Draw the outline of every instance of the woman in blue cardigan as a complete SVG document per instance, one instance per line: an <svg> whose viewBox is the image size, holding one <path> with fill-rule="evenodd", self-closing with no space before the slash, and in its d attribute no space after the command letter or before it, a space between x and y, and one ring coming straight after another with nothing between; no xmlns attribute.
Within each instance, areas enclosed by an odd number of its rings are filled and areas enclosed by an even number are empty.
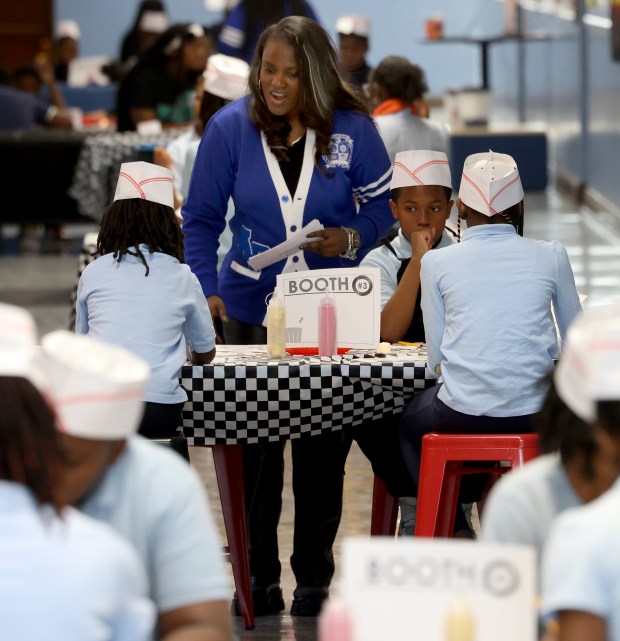
<svg viewBox="0 0 620 641"><path fill-rule="evenodd" d="M393 222L388 204L391 169L386 150L364 104L352 93L339 74L336 51L327 34L317 23L305 17L289 17L266 29L259 40L249 79L250 94L220 110L209 122L200 145L183 214L187 262L200 280L214 319L222 319L225 341L234 344L266 344L265 300L280 273L319 268L353 267L385 234ZM327 594L334 570L332 547L341 515L343 471L347 448L341 431L329 435L292 441L296 514L294 551L291 562L297 582L291 614L303 616L316 616ZM269 614L283 610L278 554L277 533L281 502L284 442L245 446L245 475L248 509L255 614ZM321 238L285 259L255 272L247 262L250 257L278 244L316 217L326 228L313 234ZM227 202L232 197L236 210L230 224L234 240L218 275L217 268L218 239L225 225Z"/></svg>

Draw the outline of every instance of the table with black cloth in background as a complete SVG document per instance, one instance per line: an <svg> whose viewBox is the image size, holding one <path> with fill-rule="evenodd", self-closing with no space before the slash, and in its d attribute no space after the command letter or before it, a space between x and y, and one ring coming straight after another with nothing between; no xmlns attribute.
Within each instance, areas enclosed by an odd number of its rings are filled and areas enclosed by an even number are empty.
<svg viewBox="0 0 620 641"><path fill-rule="evenodd" d="M87 137L79 155L69 193L76 200L79 213L90 219L100 221L105 209L113 200L121 164L139 160L152 161L152 152L155 147L168 144L182 133L183 129L166 130L156 134L143 135L136 132L110 133L98 133Z"/></svg>
<svg viewBox="0 0 620 641"><path fill-rule="evenodd" d="M72 181L75 167L87 133L79 132L43 129L0 132L0 172L4 184L0 223L47 223L84 222L85 220L80 214L75 200L68 195L67 191Z"/></svg>

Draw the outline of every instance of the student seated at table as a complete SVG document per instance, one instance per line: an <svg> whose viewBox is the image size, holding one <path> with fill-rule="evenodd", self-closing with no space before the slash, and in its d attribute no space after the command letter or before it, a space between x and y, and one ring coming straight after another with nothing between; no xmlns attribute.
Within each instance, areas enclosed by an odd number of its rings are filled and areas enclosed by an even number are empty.
<svg viewBox="0 0 620 641"><path fill-rule="evenodd" d="M46 62L35 61L21 65L14 70L12 82L15 88L30 94L60 109L65 109L67 105L55 79L52 66Z"/></svg>
<svg viewBox="0 0 620 641"><path fill-rule="evenodd" d="M62 82L67 82L70 63L78 57L81 32L78 24L75 20L69 19L59 20L55 28L52 56L52 60L54 68L54 74L57 81Z"/></svg>
<svg viewBox="0 0 620 641"><path fill-rule="evenodd" d="M47 394L58 415L59 435L64 464L61 471L61 486L64 499L88 515L109 525L131 543L146 567L151 597L157 609L157 638L163 641L182 639L206 641L232 641L229 605L232 592L219 541L201 481L193 470L180 457L163 446L134 435L140 421L144 383L135 363L138 359L124 349L65 331L55 331L42 339L42 365L49 383Z"/></svg>
<svg viewBox="0 0 620 641"><path fill-rule="evenodd" d="M36 336L34 320L26 310L0 303L0 496L0 617L3 639L14 641L31 641L35 639L99 639L103 641L146 641L151 638L154 620L154 607L148 599L145 573L135 552L116 532L68 507L59 487L62 459L56 432L55 415L36 385L41 380L33 364ZM148 368L141 366L145 377Z"/></svg>
<svg viewBox="0 0 620 641"><path fill-rule="evenodd" d="M418 66L411 63L407 58L399 56L389 56L381 61L372 73L369 88L371 104L373 110L372 114L391 160L394 161L397 152L418 149L434 150L449 153L449 131L446 125L428 119L429 109L423 97L428 90L423 70Z"/></svg>
<svg viewBox="0 0 620 641"><path fill-rule="evenodd" d="M117 131L135 131L139 122L158 120L164 128L172 127L189 126L193 118L193 99L196 82L203 72L212 48L212 38L200 24L173 24L156 40L155 44L142 55L136 64L120 83L117 99Z"/></svg>
<svg viewBox="0 0 620 641"><path fill-rule="evenodd" d="M455 241L445 229L453 204L451 197L451 175L446 153L420 150L396 153L390 188L391 198L389 202L394 217L401 225L395 240L386 241L367 255L362 262L362 266L379 268L381 275L381 339L392 343L403 340L409 342L426 342L420 306L420 273L422 257L430 250L452 245ZM394 416L353 427L353 436L362 450L372 463L375 474L385 482L390 493L401 498L401 533L414 534L416 486L406 472L398 439L397 429L399 416Z"/></svg>
<svg viewBox="0 0 620 641"><path fill-rule="evenodd" d="M208 306L197 278L184 263L183 235L173 209L173 179L170 170L149 163L135 162L122 164L114 202L104 212L97 241L98 259L89 264L81 275L78 286L76 310L76 332L127 348L148 362L152 372L145 394L145 409L139 432L148 438L161 439L175 439L187 393L179 384L180 369L187 359L188 349L193 363L209 363L215 354L215 334ZM187 455L187 442L174 440L182 454Z"/></svg>
<svg viewBox="0 0 620 641"><path fill-rule="evenodd" d="M541 407L547 389L539 383L552 368L558 353L558 340L552 310L553 305L561 338L581 308L572 271L565 248L556 241L544 242L523 238L516 233L523 212L523 191L517 165L510 156L493 152L470 155L465 161L457 204L460 220L465 220L467 228L460 243L439 251L427 252L421 261L421 302L428 354L428 367L440 377L437 385L414 397L403 413L400 424L400 436L405 460L414 482L418 485L423 434L435 431L451 433L525 433L533 431L532 417ZM463 523L459 509L456 522Z"/></svg>
<svg viewBox="0 0 620 641"><path fill-rule="evenodd" d="M543 614L557 618L559 625L558 641L620 641L620 558L617 541L620 528L620 482L618 479L607 492L587 505L570 509L558 517L551 531L543 556L542 593ZM613 468L616 474L620 473L620 308L617 304L609 309L611 313L605 318L586 312L571 328L556 377L559 392L574 411L592 427L602 455Z"/></svg>
<svg viewBox="0 0 620 641"><path fill-rule="evenodd" d="M596 441L594 431L587 421L572 409L574 405L564 389L558 388L552 380L542 408L534 418L534 425L539 436L539 446L542 456L507 474L494 486L485 503L481 529L483 541L529 545L535 547L539 560L552 525L558 515L566 509L587 503L598 497L612 485L617 474L601 452ZM554 375L557 380L559 372L557 368Z"/></svg>
<svg viewBox="0 0 620 641"><path fill-rule="evenodd" d="M191 173L201 138L207 124L213 115L227 104L245 95L248 90L249 65L245 61L221 54L214 54L209 57L205 71L198 80L194 97L194 126L188 131L181 134L165 147L161 146L154 149L153 162L171 170L174 178L174 190L175 210L179 210L187 193ZM225 254L231 246L229 240L226 250Z"/></svg>

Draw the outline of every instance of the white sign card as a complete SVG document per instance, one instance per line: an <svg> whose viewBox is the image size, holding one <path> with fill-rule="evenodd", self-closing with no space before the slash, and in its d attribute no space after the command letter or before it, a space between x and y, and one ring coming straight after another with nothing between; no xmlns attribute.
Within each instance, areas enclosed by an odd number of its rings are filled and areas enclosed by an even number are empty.
<svg viewBox="0 0 620 641"><path fill-rule="evenodd" d="M318 347L318 310L321 299L328 293L332 296L336 306L336 341L338 347L364 349L375 349L380 341L380 270L376 268L346 268L302 271L280 274L277 278L278 293L283 297L286 313L286 345L290 347Z"/></svg>
<svg viewBox="0 0 620 641"><path fill-rule="evenodd" d="M252 256L248 259L248 263L254 270L259 271L265 267L280 261L293 254L298 253L303 245L313 241L307 238L307 234L324 229L323 224L317 219L312 219L308 224L281 243L267 250Z"/></svg>
<svg viewBox="0 0 620 641"><path fill-rule="evenodd" d="M418 639L426 641L443 641L449 637L448 631L459 625L472 631L471 638L477 641L535 641L537 637L537 614L535 604L535 552L531 547L442 539L398 539L377 537L372 539L346 539L343 545L343 575L340 594L348 607L354 627L352 641L384 641L388 639Z"/></svg>

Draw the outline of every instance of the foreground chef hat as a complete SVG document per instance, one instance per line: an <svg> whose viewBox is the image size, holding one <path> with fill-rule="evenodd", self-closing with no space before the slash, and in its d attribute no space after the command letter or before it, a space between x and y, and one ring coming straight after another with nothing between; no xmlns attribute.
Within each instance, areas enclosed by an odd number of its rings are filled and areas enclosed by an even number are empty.
<svg viewBox="0 0 620 641"><path fill-rule="evenodd" d="M69 19L61 20L56 24L55 31L55 37L57 40L63 38L70 38L77 41L80 39L81 34L79 26L76 21Z"/></svg>
<svg viewBox="0 0 620 641"><path fill-rule="evenodd" d="M248 64L245 61L222 54L214 54L209 57L205 71L203 75L205 82L205 90L211 94L227 100L235 100L245 95L248 90L248 78L250 69Z"/></svg>
<svg viewBox="0 0 620 641"><path fill-rule="evenodd" d="M485 153L473 154L466 158L459 190L459 197L463 203L478 212L491 217L522 201L524 194L517 165L511 156L490 151Z"/></svg>
<svg viewBox="0 0 620 641"><path fill-rule="evenodd" d="M573 324L569 329L560 361L556 368L554 375L555 385L559 396L574 413L585 421L592 422L596 419L596 401L620 400L620 303L586 310Z"/></svg>
<svg viewBox="0 0 620 641"><path fill-rule="evenodd" d="M173 173L168 169L154 164L141 161L122 163L120 170L114 201L118 200L139 198L174 208Z"/></svg>
<svg viewBox="0 0 620 641"><path fill-rule="evenodd" d="M0 376L11 376L32 379L32 365L37 336L35 321L30 313L24 309L11 305L0 303Z"/></svg>
<svg viewBox="0 0 620 641"><path fill-rule="evenodd" d="M162 11L145 11L139 21L139 29L148 33L159 34L164 32L168 28L169 22L166 13Z"/></svg>
<svg viewBox="0 0 620 641"><path fill-rule="evenodd" d="M403 187L433 185L439 185L451 188L451 175L447 155L441 152L422 150L413 150L396 153L390 188L391 190Z"/></svg>
<svg viewBox="0 0 620 641"><path fill-rule="evenodd" d="M370 20L364 16L354 15L344 15L337 20L336 27L336 32L343 35L353 35L368 39L370 35Z"/></svg>
<svg viewBox="0 0 620 641"><path fill-rule="evenodd" d="M143 413L143 397L145 384L150 374L150 368L146 362L122 348L109 345L89 337L61 330L45 335L42 340L42 354L40 362L46 378L47 394L56 411L60 430L70 435L93 440L122 440L134 434L138 427Z"/></svg>

